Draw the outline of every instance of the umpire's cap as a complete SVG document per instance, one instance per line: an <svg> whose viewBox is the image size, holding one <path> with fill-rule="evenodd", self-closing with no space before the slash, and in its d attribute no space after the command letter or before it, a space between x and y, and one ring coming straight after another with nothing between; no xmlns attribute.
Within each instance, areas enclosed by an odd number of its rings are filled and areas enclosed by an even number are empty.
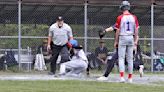
<svg viewBox="0 0 164 92"><path fill-rule="evenodd" d="M58 16L56 19L56 21L63 21L64 20L62 16Z"/></svg>

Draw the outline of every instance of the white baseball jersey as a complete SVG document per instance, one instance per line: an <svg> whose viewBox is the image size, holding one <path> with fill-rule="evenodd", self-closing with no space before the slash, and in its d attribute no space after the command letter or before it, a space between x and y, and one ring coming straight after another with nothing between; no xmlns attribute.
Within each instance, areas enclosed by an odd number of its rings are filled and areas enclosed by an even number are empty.
<svg viewBox="0 0 164 92"><path fill-rule="evenodd" d="M81 48L81 50L77 52L77 57L76 55L72 57L72 60L76 59L80 59L84 61L88 64L88 60L83 50ZM77 63L79 63L78 61Z"/></svg>
<svg viewBox="0 0 164 92"><path fill-rule="evenodd" d="M49 29L49 36L53 37L52 38L53 43L56 45L60 45L61 46L65 45L68 41L69 38L73 37L72 33L72 29L71 28L68 24L64 23L63 24L63 25L60 29L57 24L57 23L53 24L52 24Z"/></svg>
<svg viewBox="0 0 164 92"><path fill-rule="evenodd" d="M116 29L120 29L120 34L118 35L126 35L124 36L128 35L129 36L134 35L135 30L138 29L139 26L138 21L136 16L129 13L125 14L123 14L117 17L116 26L115 25Z"/></svg>

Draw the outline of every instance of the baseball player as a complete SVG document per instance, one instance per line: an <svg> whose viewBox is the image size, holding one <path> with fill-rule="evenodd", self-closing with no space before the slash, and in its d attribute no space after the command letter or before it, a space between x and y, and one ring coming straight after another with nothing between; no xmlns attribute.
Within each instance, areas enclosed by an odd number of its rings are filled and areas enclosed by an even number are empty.
<svg viewBox="0 0 164 92"><path fill-rule="evenodd" d="M125 82L124 76L125 68L125 55L126 53L126 58L128 65L128 82L131 83L132 81L133 65L133 47L136 46L137 46L138 40L138 30L139 26L138 22L137 17L129 12L130 8L130 3L127 1L123 1L120 7L120 8L123 12L123 14L117 17L116 24L116 29L117 29L116 33L116 37L114 45L116 47L118 44L118 55L120 76L120 82Z"/></svg>
<svg viewBox="0 0 164 92"><path fill-rule="evenodd" d="M54 75L56 71L56 62L60 52L66 56L67 56L68 60L69 59L69 55L67 47L67 44L70 48L72 46L69 44L69 40L72 40L73 39L72 30L70 26L68 24L64 23L63 17L59 16L58 18L57 16L56 23L52 24L49 29L48 40L48 44L47 48L48 52L50 49L52 52L52 57L50 59L50 70L49 75ZM62 51L63 50L65 51Z"/></svg>
<svg viewBox="0 0 164 92"><path fill-rule="evenodd" d="M114 64L117 63L118 57L118 48L115 48L115 51L113 55L112 54L112 58L107 61L107 66L105 72L102 77L97 78L97 80L102 80L100 81L108 80L108 76L114 67ZM140 47L141 46L137 45L137 49L135 48L134 47L134 52L137 52L132 54L136 55L134 57L134 64L133 64L135 69L138 69L140 74L140 77L144 76L143 75L143 69L144 69L141 53ZM111 32L112 31L116 32L116 29L114 24L113 26L112 26L108 28L103 31L101 31L101 35L102 34L104 35L100 37L103 37L106 33L107 32Z"/></svg>
<svg viewBox="0 0 164 92"><path fill-rule="evenodd" d="M79 45L78 44L76 40L71 40L70 43L72 44L72 48L73 52L74 55L73 55L71 60L67 62L61 64L60 67L60 71L59 75L64 76L62 75L77 77L84 71L87 69L88 65L88 60L81 46Z"/></svg>

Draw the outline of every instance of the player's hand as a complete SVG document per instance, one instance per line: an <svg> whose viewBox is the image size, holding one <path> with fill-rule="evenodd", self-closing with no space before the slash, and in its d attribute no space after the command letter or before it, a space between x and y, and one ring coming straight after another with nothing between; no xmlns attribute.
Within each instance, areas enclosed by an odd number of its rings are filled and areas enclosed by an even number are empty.
<svg viewBox="0 0 164 92"><path fill-rule="evenodd" d="M106 62L102 59L99 60L104 64L106 64Z"/></svg>
<svg viewBox="0 0 164 92"><path fill-rule="evenodd" d="M107 62L103 60L103 64L107 64Z"/></svg>
<svg viewBox="0 0 164 92"><path fill-rule="evenodd" d="M47 51L49 52L51 50L51 46L49 45L47 45Z"/></svg>
<svg viewBox="0 0 164 92"><path fill-rule="evenodd" d="M115 42L114 45L115 48L118 48L118 42Z"/></svg>
<svg viewBox="0 0 164 92"><path fill-rule="evenodd" d="M138 42L134 42L134 45L137 47Z"/></svg>
<svg viewBox="0 0 164 92"><path fill-rule="evenodd" d="M135 44L133 47L133 51L134 51L136 55L137 52L137 46Z"/></svg>

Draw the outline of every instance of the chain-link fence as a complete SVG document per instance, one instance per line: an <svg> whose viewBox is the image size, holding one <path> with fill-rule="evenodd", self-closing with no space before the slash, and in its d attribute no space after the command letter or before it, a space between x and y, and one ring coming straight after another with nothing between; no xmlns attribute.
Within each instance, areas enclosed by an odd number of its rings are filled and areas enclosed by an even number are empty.
<svg viewBox="0 0 164 92"><path fill-rule="evenodd" d="M63 4L58 5L38 3L32 4L34 3L23 3L22 1L21 8L21 49L29 51L30 50L26 48L31 48L30 51L31 55L35 56L38 50L38 47L42 45L48 34L48 29L51 24L55 22L55 18L60 15L64 17L64 21L72 27L73 31L74 38L77 39L80 44L84 47L86 46L87 53L91 54L95 54L95 50L99 45L100 40L98 34L98 30L100 29L109 27L115 23L117 15L121 14L118 5L95 5L89 4L87 10L87 27L88 25L87 32L87 44L85 44L85 38L84 15L84 5L74 5L76 4L70 5L61 5ZM18 42L19 44L18 37L18 5L15 1L15 3L4 4L2 3L0 7L0 50L2 55L6 53L4 52L13 49L17 55L18 51ZM131 6L131 12L135 14L139 18L140 30L139 34L140 38L139 44L140 44L143 56L143 60L145 64L146 69L150 72L151 64L151 6L149 5L145 6L141 5ZM160 57L156 59L162 59L164 51L163 46L164 46L163 41L164 41L163 36L163 28L164 30L163 23L163 6L155 6L154 11L154 36L153 41L154 39L154 47L153 51L155 52L156 56ZM109 32L103 39L110 55L114 50L114 32ZM154 67L160 68L162 71L163 65L159 62L162 68L156 66L159 66L154 64Z"/></svg>

